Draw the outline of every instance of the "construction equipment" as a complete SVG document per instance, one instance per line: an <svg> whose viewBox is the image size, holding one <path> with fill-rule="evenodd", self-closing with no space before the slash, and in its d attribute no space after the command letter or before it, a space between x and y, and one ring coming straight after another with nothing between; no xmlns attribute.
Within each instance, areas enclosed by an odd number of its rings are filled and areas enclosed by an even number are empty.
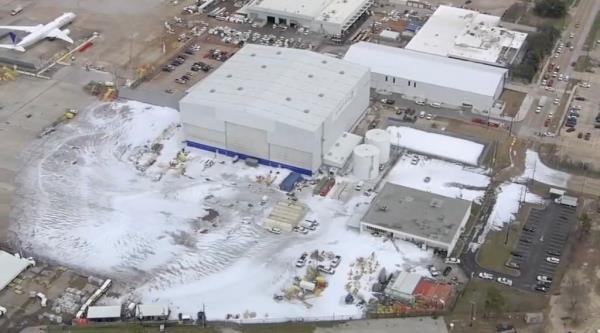
<svg viewBox="0 0 600 333"><path fill-rule="evenodd" d="M58 119L42 130L38 135L39 139L55 131L57 126L58 126L63 123L72 119L78 114L78 109L68 108Z"/></svg>

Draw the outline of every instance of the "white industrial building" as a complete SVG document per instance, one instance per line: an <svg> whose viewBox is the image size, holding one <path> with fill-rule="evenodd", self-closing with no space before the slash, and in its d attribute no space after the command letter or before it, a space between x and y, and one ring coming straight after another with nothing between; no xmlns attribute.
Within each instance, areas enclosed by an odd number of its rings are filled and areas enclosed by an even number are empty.
<svg viewBox="0 0 600 333"><path fill-rule="evenodd" d="M420 100L439 103L447 107L460 107L465 109L490 110L503 91L507 69L470 62L404 49L365 42L360 42L351 46L343 60L369 67L371 71L371 87L381 93L396 93L407 99Z"/></svg>
<svg viewBox="0 0 600 333"><path fill-rule="evenodd" d="M13 255L7 252L0 250L0 291L10 284L14 279L26 269L30 266L34 264L32 260L28 259L21 258Z"/></svg>
<svg viewBox="0 0 600 333"><path fill-rule="evenodd" d="M481 63L495 66L508 67L522 56L527 34L500 27L501 17L483 14L475 11L459 8L446 6L440 6L407 45L405 49Z"/></svg>
<svg viewBox="0 0 600 333"><path fill-rule="evenodd" d="M463 231L471 213L471 202L463 199L451 198L390 183L386 183L374 199L360 222L360 230L371 232L376 231L393 237L440 250L445 251L450 255Z"/></svg>
<svg viewBox="0 0 600 333"><path fill-rule="evenodd" d="M261 20L271 24L287 25L293 28L300 27L308 27L311 31L336 36L342 36L368 9L373 4L374 0L258 0L253 0L242 10L251 18Z"/></svg>
<svg viewBox="0 0 600 333"><path fill-rule="evenodd" d="M180 111L188 145L233 156L256 158L262 164L285 167L297 172L310 175L321 166L324 156L339 138L355 124L368 107L369 101L370 73L366 67L305 50L248 44L205 79L190 88L187 94L180 102Z"/></svg>

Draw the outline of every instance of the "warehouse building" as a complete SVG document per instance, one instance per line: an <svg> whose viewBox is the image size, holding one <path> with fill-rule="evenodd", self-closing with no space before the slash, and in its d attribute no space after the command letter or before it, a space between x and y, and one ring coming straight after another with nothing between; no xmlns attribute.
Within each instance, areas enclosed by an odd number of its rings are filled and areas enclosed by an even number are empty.
<svg viewBox="0 0 600 333"><path fill-rule="evenodd" d="M381 93L397 93L406 99L421 100L433 103L439 103L443 106L452 108L473 109L481 111L491 109L500 96L503 90L507 70L502 68L490 66L404 49L363 42L351 46L344 57L346 61L366 66L371 69L371 87Z"/></svg>
<svg viewBox="0 0 600 333"><path fill-rule="evenodd" d="M500 27L501 17L483 14L475 11L460 8L445 6L440 6L407 45L406 49L447 57L476 62L494 66L507 67L520 60L524 52L524 46L527 37L526 33L511 30Z"/></svg>
<svg viewBox="0 0 600 333"><path fill-rule="evenodd" d="M30 259L26 259L15 256L7 252L0 250L0 291L10 284L15 278L30 266L35 263Z"/></svg>
<svg viewBox="0 0 600 333"><path fill-rule="evenodd" d="M368 9L374 2L374 0L308 0L303 1L293 0L253 0L242 10L251 18L260 20L270 24L276 24L289 26L293 28L306 27L315 32L335 36L341 37L366 13Z"/></svg>
<svg viewBox="0 0 600 333"><path fill-rule="evenodd" d="M302 174L310 175L320 167L324 156L339 138L357 122L368 107L370 76L368 68L306 50L283 48L248 44L209 76L192 87L180 102L180 111L188 145L233 156L256 158L262 164L284 167Z"/></svg>
<svg viewBox="0 0 600 333"><path fill-rule="evenodd" d="M86 318L91 321L97 321L101 322L112 321L117 321L121 319L121 306L90 306L87 311L87 315Z"/></svg>
<svg viewBox="0 0 600 333"><path fill-rule="evenodd" d="M471 211L471 202L466 200L446 197L390 183L386 183L374 200L361 221L360 230L365 231L383 233L392 237L412 242L452 254L453 249L469 218Z"/></svg>

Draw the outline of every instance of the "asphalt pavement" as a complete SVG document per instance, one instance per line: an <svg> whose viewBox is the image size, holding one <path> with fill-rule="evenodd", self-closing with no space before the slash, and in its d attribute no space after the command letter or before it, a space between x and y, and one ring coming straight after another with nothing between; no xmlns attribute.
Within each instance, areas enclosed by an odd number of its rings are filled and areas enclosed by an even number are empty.
<svg viewBox="0 0 600 333"><path fill-rule="evenodd" d="M568 240L576 224L575 208L550 202L544 209L536 209L532 210L525 225L536 230L532 232L522 230L519 240L513 249L514 253L519 253L520 256L512 256L511 261L516 263L520 266L515 275L511 275L494 271L480 266L477 260L478 251L468 251L462 257L462 267L469 276L476 278L482 272L493 274L495 279L502 277L512 280L512 287L528 291L534 291L537 276L542 274L552 278L560 265L564 265L563 257ZM553 256L561 258L560 264L547 263L546 258L553 255L547 254L549 250L556 251L561 254ZM529 240L522 243L521 238Z"/></svg>

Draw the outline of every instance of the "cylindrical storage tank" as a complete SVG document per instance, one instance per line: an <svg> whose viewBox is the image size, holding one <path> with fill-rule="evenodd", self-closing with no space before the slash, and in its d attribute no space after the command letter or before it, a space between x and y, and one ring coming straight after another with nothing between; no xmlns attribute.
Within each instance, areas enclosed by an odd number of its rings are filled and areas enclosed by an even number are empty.
<svg viewBox="0 0 600 333"><path fill-rule="evenodd" d="M355 147L353 151L353 174L358 178L364 180L368 180L373 179L377 177L379 173L379 157L380 153L379 149L375 146L367 144L362 144Z"/></svg>
<svg viewBox="0 0 600 333"><path fill-rule="evenodd" d="M379 163L382 164L389 162L390 153L390 149L391 139L390 134L386 131L382 129L372 129L367 131L365 137L365 143L374 146L378 148L380 152L379 159Z"/></svg>

